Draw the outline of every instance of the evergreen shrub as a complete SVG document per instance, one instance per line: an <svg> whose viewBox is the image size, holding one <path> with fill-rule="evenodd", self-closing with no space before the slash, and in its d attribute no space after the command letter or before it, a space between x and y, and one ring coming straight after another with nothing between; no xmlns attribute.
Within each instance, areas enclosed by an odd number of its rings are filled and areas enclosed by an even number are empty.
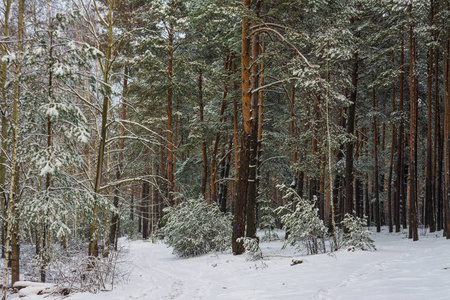
<svg viewBox="0 0 450 300"><path fill-rule="evenodd" d="M189 257L201 255L213 251L223 251L228 249L231 245L231 224L232 218L230 214L225 214L220 211L216 204L208 205L204 199L189 199L183 201L177 206L164 209L167 221L163 229L166 244L173 247L174 254L184 257Z"/></svg>

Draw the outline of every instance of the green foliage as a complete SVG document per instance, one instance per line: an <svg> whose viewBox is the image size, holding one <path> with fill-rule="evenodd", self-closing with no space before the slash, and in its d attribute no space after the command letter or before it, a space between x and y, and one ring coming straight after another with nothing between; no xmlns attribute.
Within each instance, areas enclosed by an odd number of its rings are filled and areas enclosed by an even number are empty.
<svg viewBox="0 0 450 300"><path fill-rule="evenodd" d="M246 252L249 253L249 260L253 261L258 260L263 258L263 255L261 250L259 246L259 239L257 238L243 237L242 238L238 238L237 241L239 243L243 243Z"/></svg>
<svg viewBox="0 0 450 300"><path fill-rule="evenodd" d="M169 207L164 210L167 215L167 221L163 229L166 244L174 248L173 252L182 257L188 257L200 255L212 251L224 251L230 247L231 235L231 215L221 213L216 204L208 205L203 198L197 199L189 199L182 202L176 207Z"/></svg>
<svg viewBox="0 0 450 300"><path fill-rule="evenodd" d="M318 215L318 210L315 206L315 201L311 202L306 199L301 198L294 190L283 185L276 186L285 193L284 199L290 202L286 205L275 210L281 215L281 220L284 228L288 234L285 246L289 244L293 246L297 246L298 251L299 250L307 249L308 254L317 254L322 251L325 252L324 238L327 232L327 229Z"/></svg>
<svg viewBox="0 0 450 300"><path fill-rule="evenodd" d="M354 249L367 250L376 250L374 242L371 238L371 232L364 227L367 225L367 216L363 216L362 219L353 215L346 214L343 221L341 223L347 231L343 236L343 241L342 245L350 250Z"/></svg>

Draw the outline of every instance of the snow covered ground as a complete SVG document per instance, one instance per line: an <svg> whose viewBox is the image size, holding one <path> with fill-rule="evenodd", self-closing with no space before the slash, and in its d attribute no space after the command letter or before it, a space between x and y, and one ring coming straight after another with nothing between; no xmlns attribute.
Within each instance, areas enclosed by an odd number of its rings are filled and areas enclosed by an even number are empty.
<svg viewBox="0 0 450 300"><path fill-rule="evenodd" d="M291 249L281 250L282 241L261 244L264 256L264 260L248 261L248 255L234 256L230 253L209 254L194 258L185 259L176 257L167 246L161 243L153 244L149 241L121 241L128 252L125 258L132 264L128 284L116 286L114 290L97 294L76 294L67 299L78 300L165 299L321 299L374 299L379 300L450 299L450 241L443 239L441 233L424 235L417 243L407 239L405 234L389 234L384 227L382 233L373 235L377 251L371 252L360 251L352 252L342 250L332 254L323 254L312 256L302 256ZM303 263L291 266L292 259L302 259ZM25 299L35 299L32 295Z"/></svg>

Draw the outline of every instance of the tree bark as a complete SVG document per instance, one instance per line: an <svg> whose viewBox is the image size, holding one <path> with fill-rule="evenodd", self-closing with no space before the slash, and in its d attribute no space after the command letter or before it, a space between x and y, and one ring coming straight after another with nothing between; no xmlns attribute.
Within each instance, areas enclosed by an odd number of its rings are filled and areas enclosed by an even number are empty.
<svg viewBox="0 0 450 300"><path fill-rule="evenodd" d="M249 44L250 46L249 21L245 15L242 21L242 37L241 60L242 101L243 129L241 136L241 148L239 157L238 174L238 178L235 191L235 212L233 221L232 242L232 248L233 254L237 255L242 254L245 250L242 244L235 241L239 238L244 236L245 230L246 204L249 169L250 149L251 114L250 71L250 61ZM250 0L243 0L244 9L250 9Z"/></svg>
<svg viewBox="0 0 450 300"><path fill-rule="evenodd" d="M0 222L1 228L1 258L5 258L6 228L6 222L3 220L7 218L7 189L5 188L6 178L6 161L8 130L8 120L6 115L7 107L7 89L6 85L7 81L7 63L3 60L1 63L1 76L0 80L1 90L1 100L0 107L2 112L1 117L1 140L0 163L0 195L1 211L3 218ZM9 40L9 17L12 0L8 0L4 2L3 13L4 17L3 22L3 38L5 41ZM2 58L7 55L6 43L1 49Z"/></svg>
<svg viewBox="0 0 450 300"><path fill-rule="evenodd" d="M379 178L378 145L378 127L376 113L377 108L376 103L376 95L375 88L373 85L372 90L372 97L373 119L373 142L374 148L373 152L374 156L374 190L375 194L374 215L375 219L377 228L377 232L381 232L381 220L380 211L379 188L379 184L380 176ZM372 85L374 81L374 74L372 71Z"/></svg>
<svg viewBox="0 0 450 300"><path fill-rule="evenodd" d="M250 144L249 174L248 183L246 218L247 225L246 230L246 236L252 238L256 238L257 222L256 216L257 204L257 186L256 182L257 178L257 156L258 134L258 120L259 114L258 105L259 101L258 99L259 93L257 92L251 94L251 121ZM258 63L259 49L259 35L256 34L252 36L252 42L251 47L252 51L251 72L251 90L258 88L259 80L259 67ZM257 12L259 8L258 4L255 9Z"/></svg>
<svg viewBox="0 0 450 300"><path fill-rule="evenodd" d="M207 152L206 141L203 137L201 142L202 156L202 174L201 189L201 193L203 196L206 201L208 199L206 194L207 180L208 165L207 158ZM203 80L202 76L202 72L200 70L199 75L198 83L199 97L199 118L200 124L204 125L203 124L204 120L204 114L203 93L203 89L202 84Z"/></svg>
<svg viewBox="0 0 450 300"><path fill-rule="evenodd" d="M402 39L401 47L400 70L400 90L399 101L398 114L400 118L399 130L397 138L397 153L396 170L395 193L394 213L395 231L400 233L401 225L401 218L400 211L401 207L400 203L405 196L402 192L403 180L403 171L404 167L403 162L404 158L403 154L404 148L403 149L404 131L403 113L404 95L404 47L403 36Z"/></svg>
<svg viewBox="0 0 450 300"><path fill-rule="evenodd" d="M393 167L395 147L395 144L397 132L395 122L392 122L392 135L391 139L390 152L389 171L387 184L388 190L387 188L388 206L388 218L389 232L393 232L393 226L392 209L393 205L392 204L394 196L392 192L392 183ZM395 104L396 94L396 86L394 81L392 84L392 112L395 112L396 108L396 102ZM392 57L392 62L395 63L394 53Z"/></svg>
<svg viewBox="0 0 450 300"><path fill-rule="evenodd" d="M174 49L174 30L172 20L169 24L168 34L169 40L169 56L167 72L168 78L167 104L166 108L167 116L167 147L168 151L167 158L167 167L166 171L168 183L168 187L167 191L170 206L174 206L174 194L173 196L174 188L174 154L173 131L173 110L172 106L173 94L173 75Z"/></svg>
<svg viewBox="0 0 450 300"><path fill-rule="evenodd" d="M414 62L415 64L415 40L413 30L413 26L411 24L409 32L410 64L410 154L409 167L410 171L409 176L409 219L410 233L409 237L416 241L418 240L417 217L416 203L417 201L417 179L416 168L417 146L417 101L415 89ZM410 17L412 20L412 4L409 4L409 11Z"/></svg>
<svg viewBox="0 0 450 300"><path fill-rule="evenodd" d="M354 177L353 170L353 162L354 142L351 138L346 144L346 148L345 157L346 161L345 168L345 195L344 210L344 214L353 214L353 181ZM355 120L356 110L356 106L358 83L358 70L359 66L358 61L358 52L354 52L352 59L352 89L350 93L350 98L351 104L348 109L348 116L346 124L347 126L347 135L354 135Z"/></svg>
<svg viewBox="0 0 450 300"><path fill-rule="evenodd" d="M426 184L425 192L425 226L429 226L431 232L435 232L436 228L435 225L434 214L433 195L432 162L433 149L432 144L432 113L433 95L432 91L433 87L433 61L434 50L432 46L429 51L428 73L428 77L427 88L428 88L427 99L428 110L427 111L428 115L427 130L427 143L426 166L426 179L425 186ZM430 0L430 14L431 16L430 25L433 26L434 20L434 9L433 0Z"/></svg>

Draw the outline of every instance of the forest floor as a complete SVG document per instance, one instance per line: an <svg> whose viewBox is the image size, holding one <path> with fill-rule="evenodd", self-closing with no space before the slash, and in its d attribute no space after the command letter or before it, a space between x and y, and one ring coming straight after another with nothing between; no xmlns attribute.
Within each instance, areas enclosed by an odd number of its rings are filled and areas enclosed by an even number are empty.
<svg viewBox="0 0 450 300"><path fill-rule="evenodd" d="M396 300L407 299L450 299L450 242L442 237L442 232L427 234L422 233L418 242L413 242L406 238L406 233L388 233L386 227L381 232L372 234L377 250L372 252L341 250L332 254L322 254L311 256L305 256L289 247L282 249L283 241L279 240L261 243L264 259L250 262L248 255L234 256L230 253L208 254L193 258L180 258L172 254L172 249L161 242L120 240L125 253L124 259L129 265L128 279L126 283L115 286L114 290L95 294L83 293L70 296L69 300L169 299L247 299L343 299L347 300L356 299ZM30 296L22 299L44 299L43 296ZM302 260L301 264L291 265L293 259ZM53 299L47 295L46 299Z"/></svg>

